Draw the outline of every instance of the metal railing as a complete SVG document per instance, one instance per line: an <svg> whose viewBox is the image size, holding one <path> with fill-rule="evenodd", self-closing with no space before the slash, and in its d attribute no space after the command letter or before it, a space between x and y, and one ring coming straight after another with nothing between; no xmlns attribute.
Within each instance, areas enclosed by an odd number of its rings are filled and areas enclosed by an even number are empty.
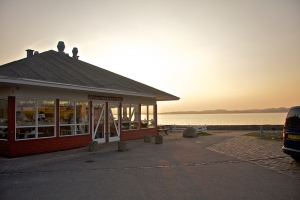
<svg viewBox="0 0 300 200"><path fill-rule="evenodd" d="M173 132L179 132L183 131L189 127L192 127L196 129L198 133L199 132L207 132L207 126L205 125L179 125L171 124L173 125L169 125L170 131Z"/></svg>

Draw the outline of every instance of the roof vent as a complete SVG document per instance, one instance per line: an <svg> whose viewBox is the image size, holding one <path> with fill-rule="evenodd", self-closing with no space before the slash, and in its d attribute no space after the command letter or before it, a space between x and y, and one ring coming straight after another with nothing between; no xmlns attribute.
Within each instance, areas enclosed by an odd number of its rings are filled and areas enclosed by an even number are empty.
<svg viewBox="0 0 300 200"><path fill-rule="evenodd" d="M34 50L29 49L25 50L27 51L27 58L34 56L33 55Z"/></svg>
<svg viewBox="0 0 300 200"><path fill-rule="evenodd" d="M59 53L64 53L65 45L63 41L59 41L57 46Z"/></svg>
<svg viewBox="0 0 300 200"><path fill-rule="evenodd" d="M78 56L79 57L78 55L77 57L78 51L77 47L74 47L72 51L73 55L72 57L76 60L78 60Z"/></svg>
<svg viewBox="0 0 300 200"><path fill-rule="evenodd" d="M34 55L39 55L39 53L40 52L36 51L35 50Z"/></svg>

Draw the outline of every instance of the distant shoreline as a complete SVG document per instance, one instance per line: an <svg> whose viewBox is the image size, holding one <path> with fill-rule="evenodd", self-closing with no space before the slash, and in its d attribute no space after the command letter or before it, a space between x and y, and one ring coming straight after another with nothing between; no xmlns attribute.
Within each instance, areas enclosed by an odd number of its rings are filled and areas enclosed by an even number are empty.
<svg viewBox="0 0 300 200"><path fill-rule="evenodd" d="M179 111L169 112L157 113L160 114L232 114L255 113L287 113L289 109L290 108L286 108L282 107L281 108L277 108L259 109L241 110L225 110L221 109L213 110L195 111Z"/></svg>
<svg viewBox="0 0 300 200"><path fill-rule="evenodd" d="M219 113L202 113L198 112L200 113L195 112L191 113L185 112L169 112L165 113L157 113L160 114L164 115L171 114L180 114L184 115L185 114L252 114L267 113L288 113L286 112L235 112Z"/></svg>

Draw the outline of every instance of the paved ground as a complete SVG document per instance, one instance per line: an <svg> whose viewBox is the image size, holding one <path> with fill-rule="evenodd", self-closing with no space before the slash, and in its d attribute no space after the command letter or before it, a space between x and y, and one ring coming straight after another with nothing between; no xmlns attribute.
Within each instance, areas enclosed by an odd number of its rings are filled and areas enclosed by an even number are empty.
<svg viewBox="0 0 300 200"><path fill-rule="evenodd" d="M282 145L282 141L270 140L264 140L253 137L245 136L237 136L221 142L210 146L207 149L231 156L247 162L255 164L283 174L287 175L291 177L300 179L300 163L295 162L291 157L287 155L282 153L281 149Z"/></svg>
<svg viewBox="0 0 300 200"><path fill-rule="evenodd" d="M282 142L262 140L252 137L240 136L246 132L218 132L214 131L212 136L206 136L195 138L182 138L182 133L171 133L164 137L164 144L145 143L141 140L128 141L129 150L124 152L117 152L117 143L101 144L98 152L89 152L87 147L70 150L10 159L0 158L0 199L172 199L295 199L299 199L300 193L300 165L281 152Z"/></svg>

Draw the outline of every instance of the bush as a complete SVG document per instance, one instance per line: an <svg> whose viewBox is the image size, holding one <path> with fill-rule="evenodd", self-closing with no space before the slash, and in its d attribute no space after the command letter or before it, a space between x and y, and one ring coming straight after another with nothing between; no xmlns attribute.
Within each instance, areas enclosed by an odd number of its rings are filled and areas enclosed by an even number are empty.
<svg viewBox="0 0 300 200"><path fill-rule="evenodd" d="M205 132L198 132L198 136L208 136L212 135L212 134Z"/></svg>

